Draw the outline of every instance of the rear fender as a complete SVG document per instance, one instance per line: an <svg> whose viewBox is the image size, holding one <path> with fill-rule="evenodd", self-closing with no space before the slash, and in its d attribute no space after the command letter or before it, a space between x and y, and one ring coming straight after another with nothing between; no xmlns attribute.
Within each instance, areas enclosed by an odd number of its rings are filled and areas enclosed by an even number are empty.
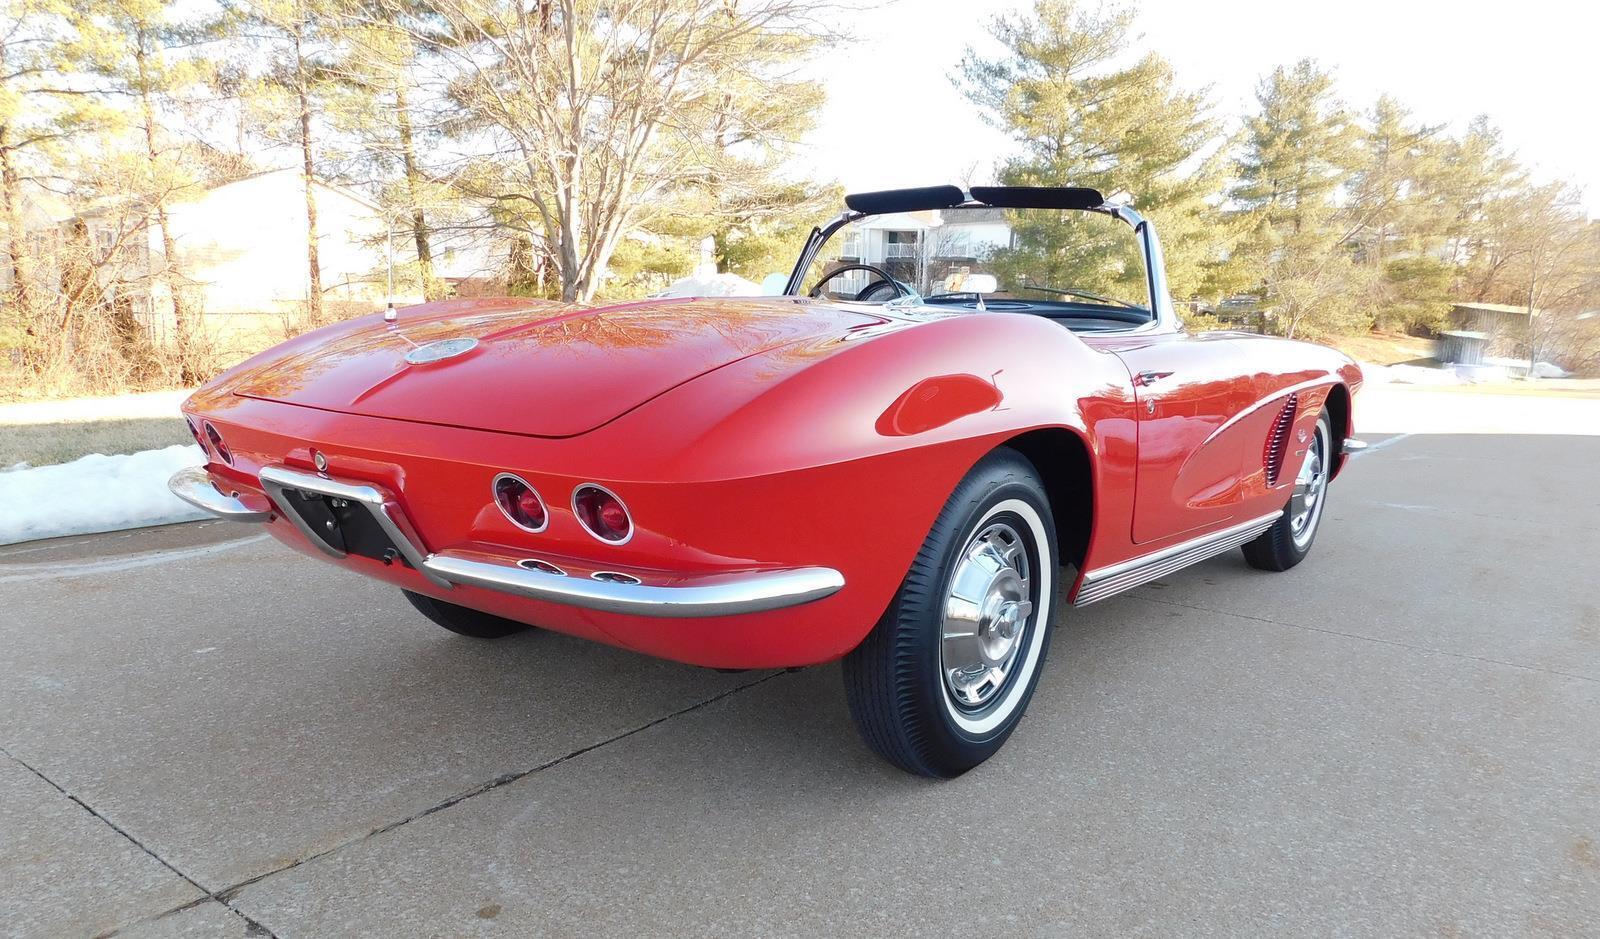
<svg viewBox="0 0 1600 939"><path fill-rule="evenodd" d="M888 605L939 512L962 477L991 450L1030 432L1057 431L1074 435L1087 457L1093 517L1077 559L1091 553L1096 532L1126 530L1132 507L1136 422L1132 389L1126 370L1115 357L1089 348L1059 324L1037 317L975 314L902 325L852 345L790 347L727 366L660 397L604 429L637 449L663 450L658 479L721 480L738 490L751 481L752 502L741 509L766 520L743 542L754 552L763 539L805 537L820 554L815 561L845 572L847 593L863 598L858 641ZM826 477L828 486L812 486L809 480Z"/></svg>

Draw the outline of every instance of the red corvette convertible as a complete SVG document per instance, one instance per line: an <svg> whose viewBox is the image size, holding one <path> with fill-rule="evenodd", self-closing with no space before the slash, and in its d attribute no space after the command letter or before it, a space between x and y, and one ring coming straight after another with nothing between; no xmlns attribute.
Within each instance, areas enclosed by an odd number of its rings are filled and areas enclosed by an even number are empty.
<svg viewBox="0 0 1600 939"><path fill-rule="evenodd" d="M780 296L659 299L597 307L515 299L443 301L328 326L271 349L220 376L185 402L184 411L210 462L170 480L178 496L220 517L262 524L288 546L398 586L422 614L458 634L491 638L538 626L688 663L732 669L802 666L842 659L846 699L868 745L895 765L924 775L954 776L989 758L1013 731L1037 684L1059 607L1093 603L1237 546L1253 567L1282 572L1310 552L1333 480L1352 449L1351 404L1362 375L1345 355L1316 345L1235 332L1186 333L1171 306L1156 232L1138 213L1085 188L942 187L851 195L846 212L812 233Z"/></svg>

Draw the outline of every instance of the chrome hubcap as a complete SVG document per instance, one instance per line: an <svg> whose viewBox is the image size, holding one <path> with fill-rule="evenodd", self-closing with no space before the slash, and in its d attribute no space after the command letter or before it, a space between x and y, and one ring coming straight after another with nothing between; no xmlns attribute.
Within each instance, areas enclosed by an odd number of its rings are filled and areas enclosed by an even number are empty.
<svg viewBox="0 0 1600 939"><path fill-rule="evenodd" d="M982 708L1001 690L1018 660L1033 610L1029 564L1024 542L1014 527L999 521L982 529L966 546L951 577L945 599L941 649L941 668L951 699L964 708Z"/></svg>
<svg viewBox="0 0 1600 939"><path fill-rule="evenodd" d="M1309 451L1296 479L1290 502L1289 511L1291 535L1298 547L1304 547L1309 541L1320 515L1327 479L1327 441L1324 426L1319 422Z"/></svg>

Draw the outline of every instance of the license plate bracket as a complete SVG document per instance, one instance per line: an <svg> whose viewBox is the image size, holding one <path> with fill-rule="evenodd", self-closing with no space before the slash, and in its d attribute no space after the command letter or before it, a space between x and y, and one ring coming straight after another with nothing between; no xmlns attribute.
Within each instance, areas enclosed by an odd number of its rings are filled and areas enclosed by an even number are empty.
<svg viewBox="0 0 1600 939"><path fill-rule="evenodd" d="M293 496L289 500L291 510L298 514L308 530L328 547L342 554L360 556L391 563L397 559L407 566L411 566L404 554L378 523L366 505L348 500L301 490L285 490Z"/></svg>

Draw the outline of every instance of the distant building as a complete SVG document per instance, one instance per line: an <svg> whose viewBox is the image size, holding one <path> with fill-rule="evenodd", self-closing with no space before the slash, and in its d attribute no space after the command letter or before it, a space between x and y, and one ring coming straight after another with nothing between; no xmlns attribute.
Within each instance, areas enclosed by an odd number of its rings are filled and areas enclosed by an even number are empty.
<svg viewBox="0 0 1600 939"><path fill-rule="evenodd" d="M1476 350L1476 355L1526 357L1529 320L1529 309L1524 306L1474 302L1453 303L1449 319L1452 330L1476 335L1474 343L1482 346ZM1533 316L1540 316L1543 312L1535 308Z"/></svg>
<svg viewBox="0 0 1600 939"><path fill-rule="evenodd" d="M1444 330L1439 333L1438 350L1435 357L1440 363L1452 365L1478 366L1484 364L1487 333L1467 330Z"/></svg>
<svg viewBox="0 0 1600 939"><path fill-rule="evenodd" d="M955 274L971 271L977 263L995 249L1011 246L1012 232L1003 208L967 208L945 212L937 210L871 216L851 224L841 234L839 262L871 264L922 290L929 290Z"/></svg>
<svg viewBox="0 0 1600 939"><path fill-rule="evenodd" d="M277 321L304 305L309 287L305 182L300 170L279 168L220 183L166 205L167 223L184 283L179 287L191 310L206 316L208 324L230 332L250 319ZM172 298L159 276L163 256L161 231L148 208L125 199L104 199L74 214L61 199L38 190L27 201L27 238L45 267L36 275L41 284L61 283L61 266L77 244L91 259L107 301L133 312L159 338L171 328ZM391 237L382 209L362 194L320 178L312 182L317 211L319 264L324 303L334 307L354 304L380 308L387 296L390 251L395 265L408 269L416 260L408 219L397 220ZM489 252L479 246L435 245L435 276L446 283L486 291L494 266ZM420 294L403 280L396 285L396 303L420 302ZM10 265L0 264L0 286L10 286Z"/></svg>

